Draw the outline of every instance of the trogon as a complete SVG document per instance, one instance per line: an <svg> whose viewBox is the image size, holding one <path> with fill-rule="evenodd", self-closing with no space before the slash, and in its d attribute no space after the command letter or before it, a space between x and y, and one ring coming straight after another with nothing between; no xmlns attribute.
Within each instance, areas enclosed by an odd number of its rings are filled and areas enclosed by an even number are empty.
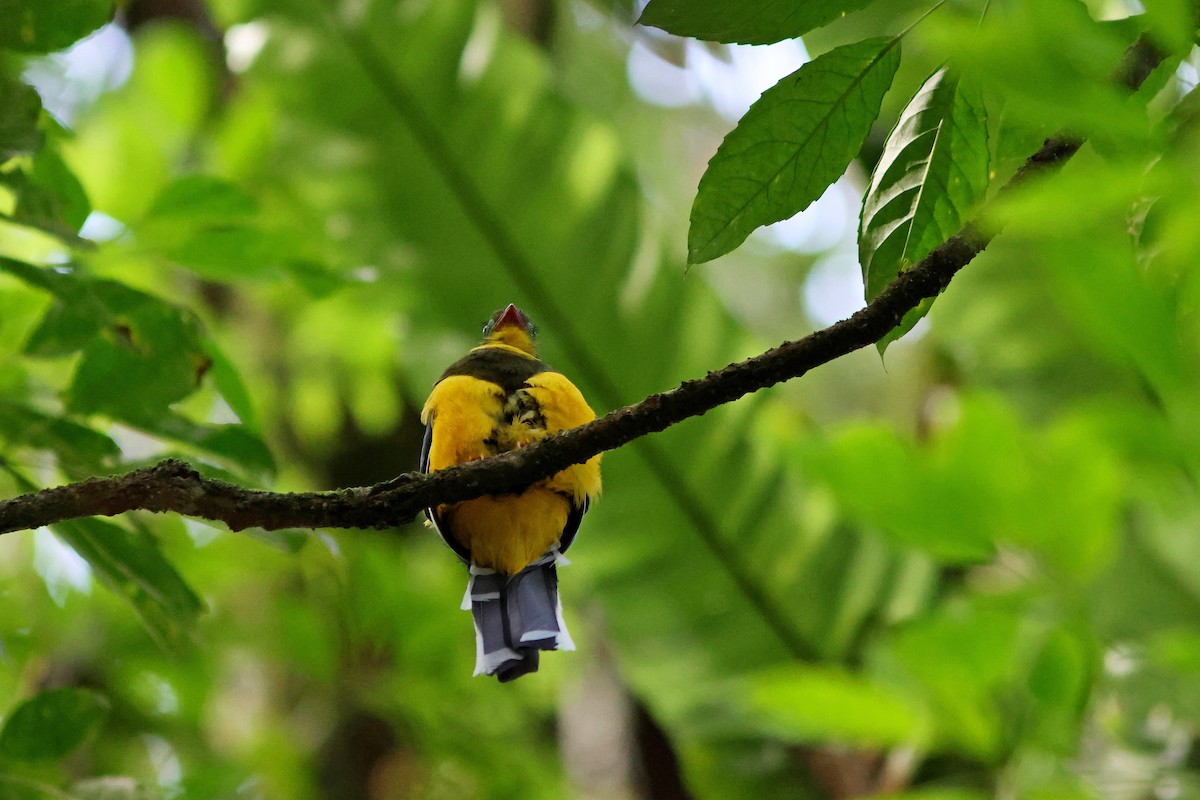
<svg viewBox="0 0 1200 800"><path fill-rule="evenodd" d="M445 542L469 568L468 588L462 605L473 613L477 654L475 674L495 675L503 683L537 670L540 650L575 649L562 617L556 569L575 537L583 516L601 490L600 455L536 483L520 493L490 495L427 509L426 514ZM434 387L421 413L425 429L420 469L430 472L520 447L593 420L596 416L574 384L537 358L535 325L512 303L486 322L483 342L446 369Z"/></svg>

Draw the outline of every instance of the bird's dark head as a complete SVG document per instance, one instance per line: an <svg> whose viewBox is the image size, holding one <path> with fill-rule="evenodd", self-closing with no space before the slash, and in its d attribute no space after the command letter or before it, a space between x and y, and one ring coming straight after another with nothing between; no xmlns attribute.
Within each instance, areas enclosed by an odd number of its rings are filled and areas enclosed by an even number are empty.
<svg viewBox="0 0 1200 800"><path fill-rule="evenodd" d="M535 326L525 313L513 304L509 304L506 308L495 313L484 326L483 331L485 344L501 344L513 347L530 355L537 355L535 342L537 330Z"/></svg>

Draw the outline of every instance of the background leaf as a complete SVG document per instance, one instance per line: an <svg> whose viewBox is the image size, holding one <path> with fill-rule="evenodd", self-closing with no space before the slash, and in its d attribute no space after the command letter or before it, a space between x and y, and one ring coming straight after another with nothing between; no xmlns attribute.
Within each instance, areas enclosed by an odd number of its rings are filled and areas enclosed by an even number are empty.
<svg viewBox="0 0 1200 800"><path fill-rule="evenodd" d="M702 177L692 210L688 241L690 263L704 263L737 247L757 227L791 217L817 199L829 184L839 177L857 153L874 120L900 61L899 40L873 39L844 46L824 54L767 90L723 141Z"/></svg>
<svg viewBox="0 0 1200 800"><path fill-rule="evenodd" d="M862 268L866 299L869 303L902 271L914 265L962 228L986 195L989 177L987 125L982 102L958 79L942 68L927 79L901 114L887 140L864 198L859 237L859 260ZM879 343L880 349L912 328L929 308L927 304L909 313L895 331Z"/></svg>
<svg viewBox="0 0 1200 800"><path fill-rule="evenodd" d="M0 0L0 17L8 23L0 28L0 47L25 52L47 52L65 48L110 20L113 14L113 0L64 0L52 3L43 3L36 0Z"/></svg>
<svg viewBox="0 0 1200 800"><path fill-rule="evenodd" d="M37 124L41 109L41 101L35 89L0 72L0 160L6 160L17 155L30 155L39 151L45 136L38 128Z"/></svg>
<svg viewBox="0 0 1200 800"><path fill-rule="evenodd" d="M686 3L682 0L651 0L642 13L638 23L661 28L676 35L726 43L765 44L802 36L868 4L871 0L838 0L834 2L787 2L779 0L755 0L734 5L713 0Z"/></svg>
<svg viewBox="0 0 1200 800"><path fill-rule="evenodd" d="M9 448L18 445L56 452L63 468L73 475L90 475L101 471L120 451L118 445L108 436L75 421L7 400L0 400L0 432Z"/></svg>
<svg viewBox="0 0 1200 800"><path fill-rule="evenodd" d="M542 357L575 380L598 412L619 407L842 317L861 301L854 229L861 188L910 96L942 66L985 94L994 186L1004 182L1053 130L1078 130L1092 140L1055 179L1027 186L995 211L1008 228L948 287L919 333L890 348L888 366L862 352L607 455L605 486L560 577L566 617L580 646L503 691L469 674L474 645L459 563L419 523L385 531L289 531L241 535L176 515L139 515L85 532L74 542L98 567L46 532L0 536L0 621L0 698L28 697L31 686L94 686L114 704L103 735L67 764L3 764L0 793L86 794L88 778L127 774L119 790L214 800L251 793L290 798L592 796L829 800L854 775L868 794L881 742L893 747L887 774L912 797L1086 799L1117 773L1123 786L1194 789L1196 619L1200 619L1198 354L1200 162L1185 55L1193 33L1171 1L1148 3L1146 16L1064 0L1012 0L988 10L947 2L912 26L912 6L876 3L792 42L755 48L700 44L630 27L637 5L486 1L206 2L206 19L159 18L162 4L137 1L91 42L49 58L9 58L49 110L18 106L16 130L46 133L5 163L0 207L0 301L0 481L4 496L84 475L127 470L172 454L227 480L298 491L367 484L413 469L420 440L419 408L438 374L477 341L479 322L514 301L542 324ZM728 252L729 268L679 277L696 179L748 101L810 53L876 55L902 30L905 54L890 94L878 63L878 110L846 104L856 137L837 138L803 212ZM1108 83L1121 54L1145 28L1178 49L1132 97ZM769 13L829 13L844 6L696 5L710 23L777 41ZM780 129L810 116L800 93L778 112ZM866 74L861 60L816 82L819 89ZM759 709L750 704L759 677L776 676ZM653 15L689 11L654 0Z"/></svg>
<svg viewBox="0 0 1200 800"><path fill-rule="evenodd" d="M750 698L752 705L782 736L799 741L831 741L849 744L886 747L923 741L925 724L920 712L901 696L874 685L858 676L832 670L794 668L755 676L751 681Z"/></svg>
<svg viewBox="0 0 1200 800"><path fill-rule="evenodd" d="M55 534L87 561L101 581L132 605L153 636L164 646L177 647L185 643L203 607L203 603L163 554L153 536L139 528L129 529L101 519L86 518L54 524L51 528Z"/></svg>
<svg viewBox="0 0 1200 800"><path fill-rule="evenodd" d="M36 761L63 757L81 745L96 729L109 711L110 703L105 697L92 691L76 688L61 688L43 692L16 706L6 717L0 732L0 754L21 761Z"/></svg>

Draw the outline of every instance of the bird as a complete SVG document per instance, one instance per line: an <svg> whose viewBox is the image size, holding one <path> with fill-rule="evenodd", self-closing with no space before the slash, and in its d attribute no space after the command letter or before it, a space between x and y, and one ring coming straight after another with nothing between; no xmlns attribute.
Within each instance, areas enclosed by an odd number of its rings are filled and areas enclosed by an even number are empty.
<svg viewBox="0 0 1200 800"><path fill-rule="evenodd" d="M558 590L557 565L567 563L563 555L574 541L583 517L602 489L599 454L515 493L487 495L471 500L426 508L428 520L448 546L468 568L469 579L462 609L471 609L476 635L475 675L494 675L502 684L538 670L541 650L575 650L564 620ZM448 367L436 382L420 415L425 428L419 468L427 473L525 446L595 419L595 414L573 382L537 358L536 327L519 307L510 304L485 323L482 343Z"/></svg>

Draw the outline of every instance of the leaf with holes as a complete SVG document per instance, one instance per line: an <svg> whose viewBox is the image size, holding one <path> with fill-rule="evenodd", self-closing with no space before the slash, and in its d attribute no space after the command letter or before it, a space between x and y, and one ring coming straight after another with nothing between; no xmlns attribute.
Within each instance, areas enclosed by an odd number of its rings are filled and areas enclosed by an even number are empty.
<svg viewBox="0 0 1200 800"><path fill-rule="evenodd" d="M767 44L802 36L868 4L871 0L833 0L817 2L813 0L750 0L732 4L724 0L651 0L638 20L639 24L657 27L676 35L726 43Z"/></svg>
<svg viewBox="0 0 1200 800"><path fill-rule="evenodd" d="M800 68L763 93L717 150L700 182L692 210L688 244L690 264L710 261L738 247L755 228L794 216L818 198L843 172L859 151L877 115L901 59L898 39L877 38L839 47Z"/></svg>
<svg viewBox="0 0 1200 800"><path fill-rule="evenodd" d="M982 101L943 68L929 77L903 111L886 142L864 200L858 241L867 302L875 298L901 271L910 268L959 230L985 195L988 184L989 156L985 114ZM905 316L901 324L879 343L880 350L912 328L930 307L928 300Z"/></svg>

